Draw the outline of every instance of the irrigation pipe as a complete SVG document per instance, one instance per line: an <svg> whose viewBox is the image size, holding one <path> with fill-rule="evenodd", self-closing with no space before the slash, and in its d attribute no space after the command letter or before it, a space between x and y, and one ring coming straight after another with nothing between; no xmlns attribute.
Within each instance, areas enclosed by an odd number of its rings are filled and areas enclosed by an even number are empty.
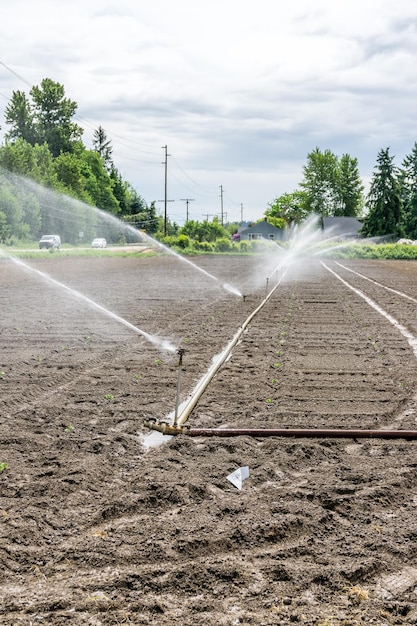
<svg viewBox="0 0 417 626"><path fill-rule="evenodd" d="M269 300L285 275L284 273L281 278L260 304L243 323L227 346L215 361L197 385L189 399L185 404L180 414L178 414L178 400L173 424L153 419L146 420L144 425L149 428L165 435L175 436L180 434L192 437L234 437L238 436L296 438L373 439L394 439L417 440L417 431L411 430L394 430L382 429L376 430L354 429L293 429L289 428L281 429L246 429L238 428L234 429L226 428L217 429L201 428L191 428L184 425L195 406L211 380L229 355L252 320ZM182 365L182 354L180 354L180 369Z"/></svg>
<svg viewBox="0 0 417 626"><path fill-rule="evenodd" d="M395 430L360 430L326 429L221 429L189 428L183 428L183 434L193 437L232 437L236 436L269 437L304 438L342 438L357 439L362 438L397 439L417 440L417 431Z"/></svg>
<svg viewBox="0 0 417 626"><path fill-rule="evenodd" d="M322 438L345 439L394 439L417 440L417 431L413 430L395 430L381 429L377 430L355 429L297 429L287 428L283 429L271 428L267 429L223 428L192 428L185 426L172 425L165 422L157 422L154 418L145 422L145 426L153 430L157 430L163 434L172 436L179 435L183 435L191 437L229 437L246 436L263 438L268 437L295 438Z"/></svg>
<svg viewBox="0 0 417 626"><path fill-rule="evenodd" d="M221 366L228 357L230 353L239 340L245 330L253 319L265 305L279 285L285 274L283 274L280 279L267 295L261 303L249 316L242 324L230 342L213 363L207 372L199 382L193 391L191 396L184 406L181 412L177 417L174 424L180 426L186 422L190 414L195 407L198 401L210 382Z"/></svg>

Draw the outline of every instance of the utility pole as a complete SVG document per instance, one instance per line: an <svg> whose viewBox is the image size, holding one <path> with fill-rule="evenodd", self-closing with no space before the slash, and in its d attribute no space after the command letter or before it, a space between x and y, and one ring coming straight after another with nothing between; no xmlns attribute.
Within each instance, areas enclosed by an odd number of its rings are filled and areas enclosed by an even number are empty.
<svg viewBox="0 0 417 626"><path fill-rule="evenodd" d="M243 222L243 203L241 203L241 225Z"/></svg>
<svg viewBox="0 0 417 626"><path fill-rule="evenodd" d="M167 145L166 145L161 148L165 150L165 158L163 163L164 165L164 220L164 236L166 236L167 232L167 171L168 155L169 157L167 150Z"/></svg>
<svg viewBox="0 0 417 626"><path fill-rule="evenodd" d="M214 216L214 214L205 214L206 216L206 220L208 223L208 218L212 216Z"/></svg>
<svg viewBox="0 0 417 626"><path fill-rule="evenodd" d="M220 185L220 189L221 207L221 224L223 227L223 187L224 186Z"/></svg>
<svg viewBox="0 0 417 626"><path fill-rule="evenodd" d="M189 206L189 202L194 201L195 201L194 199L190 198L182 198L181 201L185 201L186 203L186 222L188 222L189 218L189 210L188 212Z"/></svg>

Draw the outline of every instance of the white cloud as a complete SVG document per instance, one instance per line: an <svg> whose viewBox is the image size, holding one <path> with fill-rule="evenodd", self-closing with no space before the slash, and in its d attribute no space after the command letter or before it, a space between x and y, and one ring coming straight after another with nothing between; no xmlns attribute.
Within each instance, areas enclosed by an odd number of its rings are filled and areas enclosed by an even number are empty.
<svg viewBox="0 0 417 626"><path fill-rule="evenodd" d="M357 157L362 176L369 181L379 150L389 145L398 160L410 152L417 138L417 125L414 112L417 86L413 75L417 52L417 5L410 0L399 0L394 4L385 0L323 0L282 3L272 0L211 0L210 4L199 0L155 0L145 3L134 0L74 0L70 3L54 0L13 0L0 27L3 50L0 69L1 116L13 90L25 90L48 76L64 85L67 96L77 102L79 118L85 126L85 143L90 143L94 127L102 125L113 143L115 161L123 175L148 202L164 197L163 146L169 145L169 197L177 199L168 209L183 216L183 197L195 197L189 211L195 218L220 211L219 185L226 189L225 204L229 219L239 219L243 202L246 218L259 218L273 197L298 187L307 155L316 146Z"/></svg>

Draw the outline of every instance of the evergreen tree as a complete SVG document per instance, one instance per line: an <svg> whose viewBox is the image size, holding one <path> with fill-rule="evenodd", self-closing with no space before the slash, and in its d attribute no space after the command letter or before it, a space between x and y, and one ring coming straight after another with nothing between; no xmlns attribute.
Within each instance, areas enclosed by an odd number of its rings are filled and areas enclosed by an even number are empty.
<svg viewBox="0 0 417 626"><path fill-rule="evenodd" d="M404 158L400 172L399 177L403 205L404 227L405 235L412 239L417 239L417 143L415 143L412 152Z"/></svg>
<svg viewBox="0 0 417 626"><path fill-rule="evenodd" d="M24 140L32 145L36 142L34 123L34 117L32 111L30 102L24 92L18 91L13 91L12 97L5 110L5 120L7 124L11 125L11 129L5 135L6 140L13 141L20 139Z"/></svg>
<svg viewBox="0 0 417 626"><path fill-rule="evenodd" d="M112 149L111 141L107 139L107 136L101 124L94 132L93 144L95 152L98 152L104 163L106 168L110 173L114 167L112 157L113 147Z"/></svg>
<svg viewBox="0 0 417 626"><path fill-rule="evenodd" d="M365 218L361 233L366 236L377 236L390 235L397 237L402 235L402 210L401 191L397 175L397 171L393 163L393 158L389 153L389 148L381 150L377 157L377 163L374 172L369 193L366 202L366 207L368 212Z"/></svg>
<svg viewBox="0 0 417 626"><path fill-rule="evenodd" d="M129 214L131 212L129 206L129 185L123 181L122 177L119 172L113 164L110 169L109 175L112 183L113 193L119 204L120 213L123 215Z"/></svg>

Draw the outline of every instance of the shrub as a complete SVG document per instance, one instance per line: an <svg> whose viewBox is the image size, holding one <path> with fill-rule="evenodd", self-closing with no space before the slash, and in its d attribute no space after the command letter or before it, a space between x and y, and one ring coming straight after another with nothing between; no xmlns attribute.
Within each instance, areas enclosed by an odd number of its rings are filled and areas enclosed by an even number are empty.
<svg viewBox="0 0 417 626"><path fill-rule="evenodd" d="M203 242L193 241L192 244L192 248L196 251L210 253L208 252L213 252L214 250L213 244L208 242L202 241Z"/></svg>
<svg viewBox="0 0 417 626"><path fill-rule="evenodd" d="M252 247L251 242L247 241L249 240L239 241L239 251L242 253L247 253L252 251Z"/></svg>
<svg viewBox="0 0 417 626"><path fill-rule="evenodd" d="M220 238L216 240L215 245L215 250L219 252L230 252L234 247L230 239L226 238Z"/></svg>
<svg viewBox="0 0 417 626"><path fill-rule="evenodd" d="M180 234L177 238L176 245L177 246L182 249L184 249L188 248L190 244L190 240L188 236L184 234Z"/></svg>

